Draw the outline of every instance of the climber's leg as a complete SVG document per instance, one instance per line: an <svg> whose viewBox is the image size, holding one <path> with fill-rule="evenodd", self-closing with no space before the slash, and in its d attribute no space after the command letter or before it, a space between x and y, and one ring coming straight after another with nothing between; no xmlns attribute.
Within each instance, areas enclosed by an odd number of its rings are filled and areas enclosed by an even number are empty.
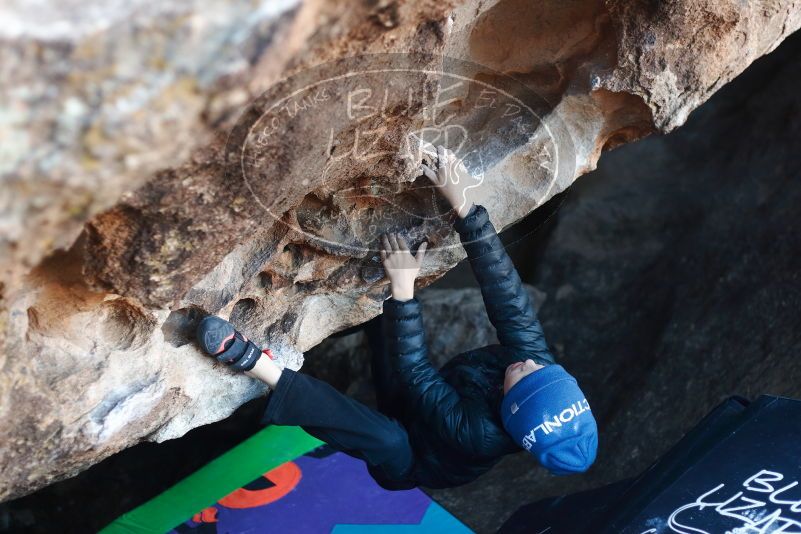
<svg viewBox="0 0 801 534"><path fill-rule="evenodd" d="M406 480L412 469L413 455L407 432L400 423L342 394L326 383L285 368L275 388L271 393L263 420L267 424L300 426L310 434L327 443L336 449L367 462L372 475L382 484ZM397 485L389 489L402 489ZM402 488L414 487L408 484Z"/></svg>
<svg viewBox="0 0 801 534"><path fill-rule="evenodd" d="M400 400L400 390L391 366L388 354L385 349L381 315L364 324L363 328L366 335L371 354L371 372L379 411L393 418L403 420L403 404Z"/></svg>
<svg viewBox="0 0 801 534"><path fill-rule="evenodd" d="M406 430L398 421L368 407L340 393L326 383L275 365L270 352L265 350L266 358L261 358L262 353L257 346L234 328L229 322L214 316L208 316L198 325L197 338L202 350L235 370L244 371L271 386L272 390L264 419L265 423L299 426L314 436L326 442L336 449L366 461L371 475L386 489L407 489L415 485L407 479L413 464L413 455Z"/></svg>

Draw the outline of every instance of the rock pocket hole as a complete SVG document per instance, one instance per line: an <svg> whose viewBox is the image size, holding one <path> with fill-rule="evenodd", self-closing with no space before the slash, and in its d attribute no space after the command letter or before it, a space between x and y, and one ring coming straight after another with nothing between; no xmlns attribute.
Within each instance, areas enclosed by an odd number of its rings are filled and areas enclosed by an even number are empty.
<svg viewBox="0 0 801 534"><path fill-rule="evenodd" d="M233 307L230 317L230 322L237 326L240 325L246 324L250 315L257 308L257 302L251 298L245 298L236 302Z"/></svg>
<svg viewBox="0 0 801 534"><path fill-rule="evenodd" d="M162 332L166 341L171 345L175 347L180 347L194 341L197 327L199 323L209 313L197 306L191 306L172 311L162 326Z"/></svg>
<svg viewBox="0 0 801 534"><path fill-rule="evenodd" d="M268 290L272 289L273 285L272 275L267 272L260 272L258 276L259 284L264 289Z"/></svg>
<svg viewBox="0 0 801 534"><path fill-rule="evenodd" d="M104 302L103 306L105 314L102 324L102 333L104 341L114 350L134 350L142 346L149 337L156 324L155 319L137 306L123 299L117 299L112 301Z"/></svg>

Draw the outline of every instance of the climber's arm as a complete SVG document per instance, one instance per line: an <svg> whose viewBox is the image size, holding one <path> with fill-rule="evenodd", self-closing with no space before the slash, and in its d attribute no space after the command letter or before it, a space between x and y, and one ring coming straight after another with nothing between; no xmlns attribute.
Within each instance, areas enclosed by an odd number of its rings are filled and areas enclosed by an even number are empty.
<svg viewBox="0 0 801 534"><path fill-rule="evenodd" d="M456 221L454 225L466 251L474 274L480 286L489 318L496 329L499 341L503 345L512 347L532 357L540 363L553 363L553 358L547 346L542 329L530 300L529 294L523 286L521 279L498 236L483 206L472 206L467 216Z"/></svg>
<svg viewBox="0 0 801 534"><path fill-rule="evenodd" d="M403 388L403 398L411 405L410 410L443 439L454 445L477 454L477 448L483 440L478 432L472 430L482 421L474 422L476 411L468 409L454 388L446 382L431 364L428 357L420 303L413 296L414 281L419 271L425 251L425 242L419 247L416 257L411 255L403 238L395 235L383 237L383 249L381 254L387 276L391 282L392 297L384 302L382 316L385 347L399 382Z"/></svg>
<svg viewBox="0 0 801 534"><path fill-rule="evenodd" d="M474 273L480 285L487 312L502 345L512 347L543 363L552 363L553 359L549 351L539 322L518 274L496 232L484 208L471 202L468 194L476 181L461 162L449 151L439 146L437 150L437 171L425 165L421 166L423 172L434 183L456 211L459 218L454 225L459 234Z"/></svg>

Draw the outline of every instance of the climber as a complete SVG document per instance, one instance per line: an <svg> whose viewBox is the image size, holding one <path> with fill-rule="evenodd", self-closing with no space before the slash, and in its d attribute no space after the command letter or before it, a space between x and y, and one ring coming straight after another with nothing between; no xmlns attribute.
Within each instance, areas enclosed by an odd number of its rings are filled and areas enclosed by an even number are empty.
<svg viewBox="0 0 801 534"><path fill-rule="evenodd" d="M418 486L445 488L468 483L491 468L504 455L524 449L533 454L542 466L556 474L584 473L596 459L597 427L588 403L574 378L553 360L526 291L484 208L467 200L470 174L451 152L439 146L435 163L421 163L420 171L435 184L456 212L455 225L481 289L489 318L496 329L500 343L458 355L437 371L428 360L420 304L414 297L414 284L427 248L424 241L413 255L404 239L396 234L383 235L381 256L392 294L384 303L382 317L367 323L366 331L372 351L372 367L378 410L372 409L340 393L326 383L277 365L268 350L263 351L225 320L209 315L199 325L197 338L204 351L238 371L244 371L270 385L271 391L263 421L268 424L296 425L341 451L365 461L373 478L386 489L406 489Z"/></svg>

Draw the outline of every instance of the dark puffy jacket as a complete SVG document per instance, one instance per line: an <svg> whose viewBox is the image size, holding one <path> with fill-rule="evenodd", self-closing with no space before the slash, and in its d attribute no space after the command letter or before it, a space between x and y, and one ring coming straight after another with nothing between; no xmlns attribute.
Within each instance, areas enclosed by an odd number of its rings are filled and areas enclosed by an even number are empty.
<svg viewBox="0 0 801 534"><path fill-rule="evenodd" d="M483 206L475 206L467 217L455 223L475 276L479 282L489 319L495 327L500 344L477 349L455 356L437 372L428 359L420 305L416 299L404 302L390 299L384 303L383 325L388 351L400 381L406 403L404 420L417 461L411 476L417 484L432 488L450 487L470 482L491 468L504 455L522 450L503 429L500 414L504 373L509 364L530 358L544 365L553 363L541 327L517 272L498 237Z"/></svg>

